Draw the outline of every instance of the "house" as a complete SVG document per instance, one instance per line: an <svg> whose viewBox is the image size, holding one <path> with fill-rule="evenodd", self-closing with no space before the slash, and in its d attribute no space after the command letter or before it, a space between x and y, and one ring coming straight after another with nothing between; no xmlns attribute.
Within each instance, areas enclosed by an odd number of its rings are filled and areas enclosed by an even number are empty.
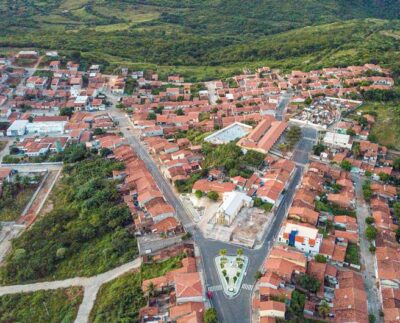
<svg viewBox="0 0 400 323"><path fill-rule="evenodd" d="M206 179L200 179L194 183L192 190L192 193L194 193L198 190L204 193L207 193L213 191L218 193L221 195L224 193L235 191L236 185L230 182L226 182L210 181Z"/></svg>
<svg viewBox="0 0 400 323"><path fill-rule="evenodd" d="M334 293L333 310L336 322L351 323L357 322L358 323L368 322L368 317L367 296L365 291L363 279L361 275L352 271L340 271L338 274L338 288L335 289Z"/></svg>
<svg viewBox="0 0 400 323"><path fill-rule="evenodd" d="M285 314L286 308L285 303L280 302L271 300L269 301L260 301L258 305L259 313L260 317L264 317L277 318L283 319L285 318Z"/></svg>
<svg viewBox="0 0 400 323"><path fill-rule="evenodd" d="M253 204L253 199L246 194L237 191L228 192L223 194L223 202L220 207L219 207L215 218L217 223L223 225L230 225L243 207L251 207Z"/></svg>
<svg viewBox="0 0 400 323"><path fill-rule="evenodd" d="M25 135L26 131L26 127L29 122L28 120L15 120L10 126L7 130L7 136L21 136Z"/></svg>
<svg viewBox="0 0 400 323"><path fill-rule="evenodd" d="M188 302L203 302L203 296L204 294L200 276L198 272L192 273L183 273L174 275L176 298L177 304L180 304Z"/></svg>
<svg viewBox="0 0 400 323"><path fill-rule="evenodd" d="M334 219L333 223L335 227L338 227L350 232L356 232L358 231L358 227L356 218L344 215L338 215L334 217Z"/></svg>
<svg viewBox="0 0 400 323"><path fill-rule="evenodd" d="M331 147L342 148L351 149L353 143L350 135L337 133L329 132L327 132L323 140L324 144Z"/></svg>
<svg viewBox="0 0 400 323"><path fill-rule="evenodd" d="M315 227L304 224L298 224L291 222L287 221L282 227L279 234L278 239L279 242L285 243L307 254L318 254L323 239L322 235L318 233L318 231Z"/></svg>
<svg viewBox="0 0 400 323"><path fill-rule="evenodd" d="M294 207L292 206L289 210L288 214L288 218L293 219L299 220L299 221L315 225L318 223L319 213L310 208L304 207Z"/></svg>
<svg viewBox="0 0 400 323"><path fill-rule="evenodd" d="M9 182L13 179L12 178L13 170L11 168L1 167L0 168L0 183Z"/></svg>

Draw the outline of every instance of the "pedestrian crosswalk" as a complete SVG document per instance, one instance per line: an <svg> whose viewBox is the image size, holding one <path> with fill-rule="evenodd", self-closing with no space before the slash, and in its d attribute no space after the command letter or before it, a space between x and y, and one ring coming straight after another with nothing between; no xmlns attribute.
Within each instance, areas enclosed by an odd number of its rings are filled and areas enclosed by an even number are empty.
<svg viewBox="0 0 400 323"><path fill-rule="evenodd" d="M218 285L214 286L211 286L207 289L212 292L221 291L223 289L222 285Z"/></svg>
<svg viewBox="0 0 400 323"><path fill-rule="evenodd" d="M253 285L247 284L243 284L242 287L244 290L249 290L250 292L253 288Z"/></svg>
<svg viewBox="0 0 400 323"><path fill-rule="evenodd" d="M208 287L208 291L213 292L221 291L223 290L223 286L221 285L214 285L216 286L212 286ZM245 290L252 291L253 287L253 285L249 284L242 284L242 289Z"/></svg>

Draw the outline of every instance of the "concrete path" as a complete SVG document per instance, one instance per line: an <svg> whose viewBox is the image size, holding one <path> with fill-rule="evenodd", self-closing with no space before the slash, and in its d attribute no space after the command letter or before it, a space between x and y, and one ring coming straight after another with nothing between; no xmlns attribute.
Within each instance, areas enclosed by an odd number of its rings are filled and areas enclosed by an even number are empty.
<svg viewBox="0 0 400 323"><path fill-rule="evenodd" d="M102 285L116 278L133 269L138 269L141 265L141 258L138 258L133 261L127 263L104 273L90 277L78 277L57 281L42 282L30 284L4 286L0 287L0 296L8 294L25 293L33 292L41 290L52 290L77 286L82 286L84 289L84 296L81 304L79 308L75 323L84 323L88 322L89 316L95 302L98 291Z"/></svg>

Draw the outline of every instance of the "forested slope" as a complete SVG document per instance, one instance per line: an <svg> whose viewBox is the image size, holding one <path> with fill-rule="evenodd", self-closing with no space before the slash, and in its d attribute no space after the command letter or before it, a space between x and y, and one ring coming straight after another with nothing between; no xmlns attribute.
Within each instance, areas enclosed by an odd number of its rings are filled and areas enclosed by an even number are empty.
<svg viewBox="0 0 400 323"><path fill-rule="evenodd" d="M21 0L0 0L0 47L34 47L66 51L79 51L86 60L96 59L112 67L123 64L129 66L148 67L165 66L169 71L171 66L179 66L179 70L187 74L194 70L199 78L212 77L217 74L231 73L239 68L265 62L273 66L306 68L327 63L365 61L379 59L381 63L390 65L397 59L398 41L389 34L399 31L400 1L380 0L323 0L290 0L284 1L274 0L230 1L212 0Z"/></svg>

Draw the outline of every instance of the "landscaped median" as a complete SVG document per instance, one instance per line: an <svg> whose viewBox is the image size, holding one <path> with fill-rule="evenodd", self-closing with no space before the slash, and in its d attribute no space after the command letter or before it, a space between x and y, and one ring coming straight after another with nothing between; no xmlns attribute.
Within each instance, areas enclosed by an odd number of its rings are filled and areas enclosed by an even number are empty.
<svg viewBox="0 0 400 323"><path fill-rule="evenodd" d="M239 251L237 256L226 256L222 249L220 254L221 255L215 258L215 263L218 274L223 287L223 291L227 296L232 297L236 296L239 292L248 263L248 257L244 256Z"/></svg>

